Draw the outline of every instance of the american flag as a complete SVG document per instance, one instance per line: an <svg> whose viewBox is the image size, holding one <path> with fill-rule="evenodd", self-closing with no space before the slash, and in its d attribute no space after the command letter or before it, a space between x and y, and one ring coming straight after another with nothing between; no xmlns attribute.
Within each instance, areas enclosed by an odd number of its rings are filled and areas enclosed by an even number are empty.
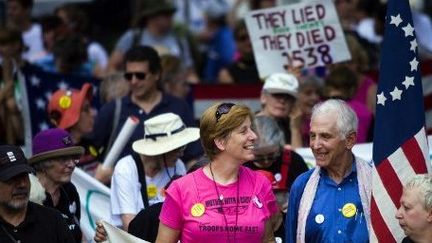
<svg viewBox="0 0 432 243"><path fill-rule="evenodd" d="M31 138L40 131L53 127L48 120L47 107L52 94L59 89L81 89L81 86L86 82L92 83L94 95L98 93L96 89L99 83L99 80L89 77L85 77L73 75L65 75L47 72L46 72L34 65L27 65L22 68L18 74L18 78L20 83L20 87L22 91L22 100L23 116L25 132L25 142L26 149L31 148ZM92 105L97 107L99 103L98 98L94 97L93 100Z"/></svg>
<svg viewBox="0 0 432 243"><path fill-rule="evenodd" d="M395 218L395 214L400 205L399 200L402 193L403 185L415 174L431 172L425 128L425 117L421 77L417 55L417 43L413 25L411 11L407 0L389 0L387 10L384 41L382 45L380 76L378 85L376 115L373 145L373 160L375 164L373 175L371 210L371 219L372 225L371 242L400 242L404 236L403 232Z"/></svg>

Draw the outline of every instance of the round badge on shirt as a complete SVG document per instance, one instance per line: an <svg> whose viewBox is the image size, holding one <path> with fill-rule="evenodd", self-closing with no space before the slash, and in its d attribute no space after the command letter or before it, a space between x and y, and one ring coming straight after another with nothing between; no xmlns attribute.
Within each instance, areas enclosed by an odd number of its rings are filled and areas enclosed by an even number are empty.
<svg viewBox="0 0 432 243"><path fill-rule="evenodd" d="M318 224L322 224L324 222L325 218L323 214L317 214L315 218L315 222Z"/></svg>
<svg viewBox="0 0 432 243"><path fill-rule="evenodd" d="M344 217L349 218L353 217L356 213L357 212L357 208L356 208L355 204L351 203L347 203L343 206L342 211L342 213Z"/></svg>
<svg viewBox="0 0 432 243"><path fill-rule="evenodd" d="M200 217L204 214L205 210L205 206L201 203L196 203L192 206L191 211L191 215L195 217Z"/></svg>
<svg viewBox="0 0 432 243"><path fill-rule="evenodd" d="M149 197L149 198L153 198L156 197L158 189L157 189L156 185L152 184L151 184L147 186L147 193Z"/></svg>

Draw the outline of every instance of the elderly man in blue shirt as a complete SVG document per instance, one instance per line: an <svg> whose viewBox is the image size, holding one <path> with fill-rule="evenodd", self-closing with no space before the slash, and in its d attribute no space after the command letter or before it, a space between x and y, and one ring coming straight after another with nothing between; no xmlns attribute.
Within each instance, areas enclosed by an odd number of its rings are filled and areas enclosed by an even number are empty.
<svg viewBox="0 0 432 243"><path fill-rule="evenodd" d="M356 114L344 101L332 99L316 105L313 110L310 127L310 146L316 160L316 165L315 169L305 172L296 179L291 189L286 222L286 242L292 243L299 242L354 242L358 243L369 242L368 228L370 227L370 204L372 165L354 156L351 150L356 141L358 122Z"/></svg>

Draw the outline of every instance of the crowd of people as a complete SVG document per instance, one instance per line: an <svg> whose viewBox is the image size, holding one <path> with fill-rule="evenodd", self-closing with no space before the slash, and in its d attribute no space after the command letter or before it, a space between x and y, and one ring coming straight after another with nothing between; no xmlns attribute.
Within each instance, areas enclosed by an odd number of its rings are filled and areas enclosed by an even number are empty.
<svg viewBox="0 0 432 243"><path fill-rule="evenodd" d="M382 40L385 6L373 0L334 0L352 60L311 69L304 68L301 63L289 64L286 72L273 74L261 79L258 72L252 44L242 12L278 6L293 1L273 0L139 1L133 23L116 41L111 51L91 36L89 29L91 25L85 11L75 4L64 4L48 15L32 19L33 0L6 0L6 22L0 29L0 242L79 242L92 240L84 237L80 228L81 206L79 194L71 179L74 168L79 168L110 188L111 224L149 242L335 242L369 242L372 164L353 155L352 148L357 143L372 142L376 99L379 44ZM97 84L87 82L77 89L60 89L49 95L49 102L42 105L51 128L42 130L32 136L31 154L26 157L20 147L25 144L25 122L22 106L24 93L19 81L22 70L29 67L45 72L102 80ZM432 179L430 175L418 175L406 184L396 216L407 237L403 242L432 242ZM241 90L243 84L260 85L260 111L239 103L213 103L197 120L193 113L191 88L197 84L210 86L216 84ZM419 8L413 8L414 26L424 31L417 33L420 57L424 60L432 59L432 22ZM132 117L139 122L118 152L113 166L106 166L102 163L111 150L126 121ZM307 146L311 147L317 167L310 168L294 149ZM98 223L94 240L99 243L108 237L102 225ZM95 93L101 100L94 101Z"/></svg>

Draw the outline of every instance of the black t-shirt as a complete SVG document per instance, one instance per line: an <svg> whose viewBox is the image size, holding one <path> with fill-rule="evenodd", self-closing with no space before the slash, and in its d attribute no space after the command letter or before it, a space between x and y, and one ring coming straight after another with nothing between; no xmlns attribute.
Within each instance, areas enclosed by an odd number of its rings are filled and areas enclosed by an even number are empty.
<svg viewBox="0 0 432 243"><path fill-rule="evenodd" d="M60 187L60 197L58 205L55 208L51 197L47 192L47 199L43 202L44 206L45 206L57 209L62 215L74 237L75 241L80 243L82 239L82 233L80 227L80 201L78 193L76 187L70 182Z"/></svg>
<svg viewBox="0 0 432 243"><path fill-rule="evenodd" d="M405 237L402 241L401 243L416 243L409 238L409 237Z"/></svg>
<svg viewBox="0 0 432 243"><path fill-rule="evenodd" d="M296 178L301 174L309 170L305 162L301 156L297 153L293 151L289 150L284 150L283 154L276 158L272 165L266 168L262 168L257 166L252 162L248 162L243 165L247 166L253 170L263 170L271 172L274 175L281 174L279 175L286 178L286 190L289 191L291 186ZM287 175L282 175L281 172L284 154L289 161L285 161L288 165ZM287 157L286 153L290 153ZM274 176L277 177L279 176Z"/></svg>
<svg viewBox="0 0 432 243"><path fill-rule="evenodd" d="M157 236L159 224L159 215L161 211L162 207L162 202L154 204L145 209L141 210L130 223L128 228L128 232L133 235L144 240L151 242L155 242Z"/></svg>
<svg viewBox="0 0 432 243"><path fill-rule="evenodd" d="M72 235L69 230L62 217L56 210L41 206L33 202L29 202L27 208L26 216L23 222L16 227L6 222L0 217L0 242L4 243L21 242L25 243L28 242L61 243L71 243L75 242Z"/></svg>

